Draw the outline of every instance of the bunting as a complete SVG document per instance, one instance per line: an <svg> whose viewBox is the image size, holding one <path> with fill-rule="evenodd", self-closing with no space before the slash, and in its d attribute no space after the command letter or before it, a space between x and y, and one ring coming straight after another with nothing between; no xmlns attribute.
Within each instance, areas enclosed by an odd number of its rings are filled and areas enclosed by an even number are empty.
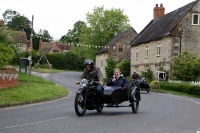
<svg viewBox="0 0 200 133"><path fill-rule="evenodd" d="M50 40L48 41L53 42L64 43L73 47L85 47L89 48L102 49L108 49L119 50L123 50L124 48L124 46L99 46L95 45L81 44L72 43L64 42L58 40L54 40L50 38L42 37L44 36L34 34L33 36L34 36L41 39L46 40Z"/></svg>

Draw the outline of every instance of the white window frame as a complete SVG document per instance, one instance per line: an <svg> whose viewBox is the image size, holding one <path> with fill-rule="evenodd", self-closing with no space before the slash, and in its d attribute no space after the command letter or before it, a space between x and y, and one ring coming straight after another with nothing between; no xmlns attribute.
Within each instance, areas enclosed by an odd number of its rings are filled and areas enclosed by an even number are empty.
<svg viewBox="0 0 200 133"><path fill-rule="evenodd" d="M197 13L193 13L192 16L192 25L199 25L199 14ZM194 24L194 16L197 15L198 17L198 19L197 22L198 20L197 24Z"/></svg>
<svg viewBox="0 0 200 133"><path fill-rule="evenodd" d="M138 51L138 47L136 47L135 58L136 59L138 59L138 53L139 55Z"/></svg>
<svg viewBox="0 0 200 133"><path fill-rule="evenodd" d="M146 44L145 47L145 58L148 58L149 51L148 44Z"/></svg>
<svg viewBox="0 0 200 133"><path fill-rule="evenodd" d="M158 41L157 44L157 52L156 56L160 56L161 54L161 41Z"/></svg>
<svg viewBox="0 0 200 133"><path fill-rule="evenodd" d="M149 70L149 67L145 67L145 71L146 73L148 68Z"/></svg>

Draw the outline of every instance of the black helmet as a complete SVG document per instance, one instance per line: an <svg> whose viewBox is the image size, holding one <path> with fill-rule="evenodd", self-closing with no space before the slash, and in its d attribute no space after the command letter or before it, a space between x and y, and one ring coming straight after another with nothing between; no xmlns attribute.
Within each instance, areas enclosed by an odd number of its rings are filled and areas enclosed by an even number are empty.
<svg viewBox="0 0 200 133"><path fill-rule="evenodd" d="M84 63L85 66L89 64L89 65L93 66L94 64L92 59L86 59Z"/></svg>

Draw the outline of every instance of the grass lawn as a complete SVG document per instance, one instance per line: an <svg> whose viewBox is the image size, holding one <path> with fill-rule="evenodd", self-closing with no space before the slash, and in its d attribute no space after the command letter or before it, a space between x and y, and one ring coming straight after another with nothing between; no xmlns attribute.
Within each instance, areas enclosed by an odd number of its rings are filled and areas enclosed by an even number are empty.
<svg viewBox="0 0 200 133"><path fill-rule="evenodd" d="M68 93L67 89L63 87L57 86L52 82L46 80L42 78L34 76L30 76L25 74L19 74L19 84L17 87L13 87L5 89L0 90L0 106L1 108L4 107L20 105L33 103L45 101L54 99L66 96Z"/></svg>

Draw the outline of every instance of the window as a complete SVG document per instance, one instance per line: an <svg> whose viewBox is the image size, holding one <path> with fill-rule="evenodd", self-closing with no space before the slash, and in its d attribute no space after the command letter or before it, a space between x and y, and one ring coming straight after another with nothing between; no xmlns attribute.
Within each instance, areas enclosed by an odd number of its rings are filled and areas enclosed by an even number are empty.
<svg viewBox="0 0 200 133"><path fill-rule="evenodd" d="M123 45L119 45L119 52L123 52Z"/></svg>
<svg viewBox="0 0 200 133"><path fill-rule="evenodd" d="M156 68L156 72L160 70L160 66L157 66Z"/></svg>
<svg viewBox="0 0 200 133"><path fill-rule="evenodd" d="M57 50L53 50L53 53L60 52Z"/></svg>
<svg viewBox="0 0 200 133"><path fill-rule="evenodd" d="M195 13L193 13L192 16L192 25L199 25L199 14Z"/></svg>
<svg viewBox="0 0 200 133"><path fill-rule="evenodd" d="M149 57L148 56L148 44L146 44L145 47L145 58Z"/></svg>
<svg viewBox="0 0 200 133"><path fill-rule="evenodd" d="M135 58L138 59L138 47L136 47L136 54Z"/></svg>
<svg viewBox="0 0 200 133"><path fill-rule="evenodd" d="M101 60L101 68L103 65L103 60Z"/></svg>
<svg viewBox="0 0 200 133"><path fill-rule="evenodd" d="M148 65L146 68L145 66L145 71L146 73L149 68Z"/></svg>
<svg viewBox="0 0 200 133"><path fill-rule="evenodd" d="M157 43L157 56L160 56L161 50L161 42L159 40Z"/></svg>

